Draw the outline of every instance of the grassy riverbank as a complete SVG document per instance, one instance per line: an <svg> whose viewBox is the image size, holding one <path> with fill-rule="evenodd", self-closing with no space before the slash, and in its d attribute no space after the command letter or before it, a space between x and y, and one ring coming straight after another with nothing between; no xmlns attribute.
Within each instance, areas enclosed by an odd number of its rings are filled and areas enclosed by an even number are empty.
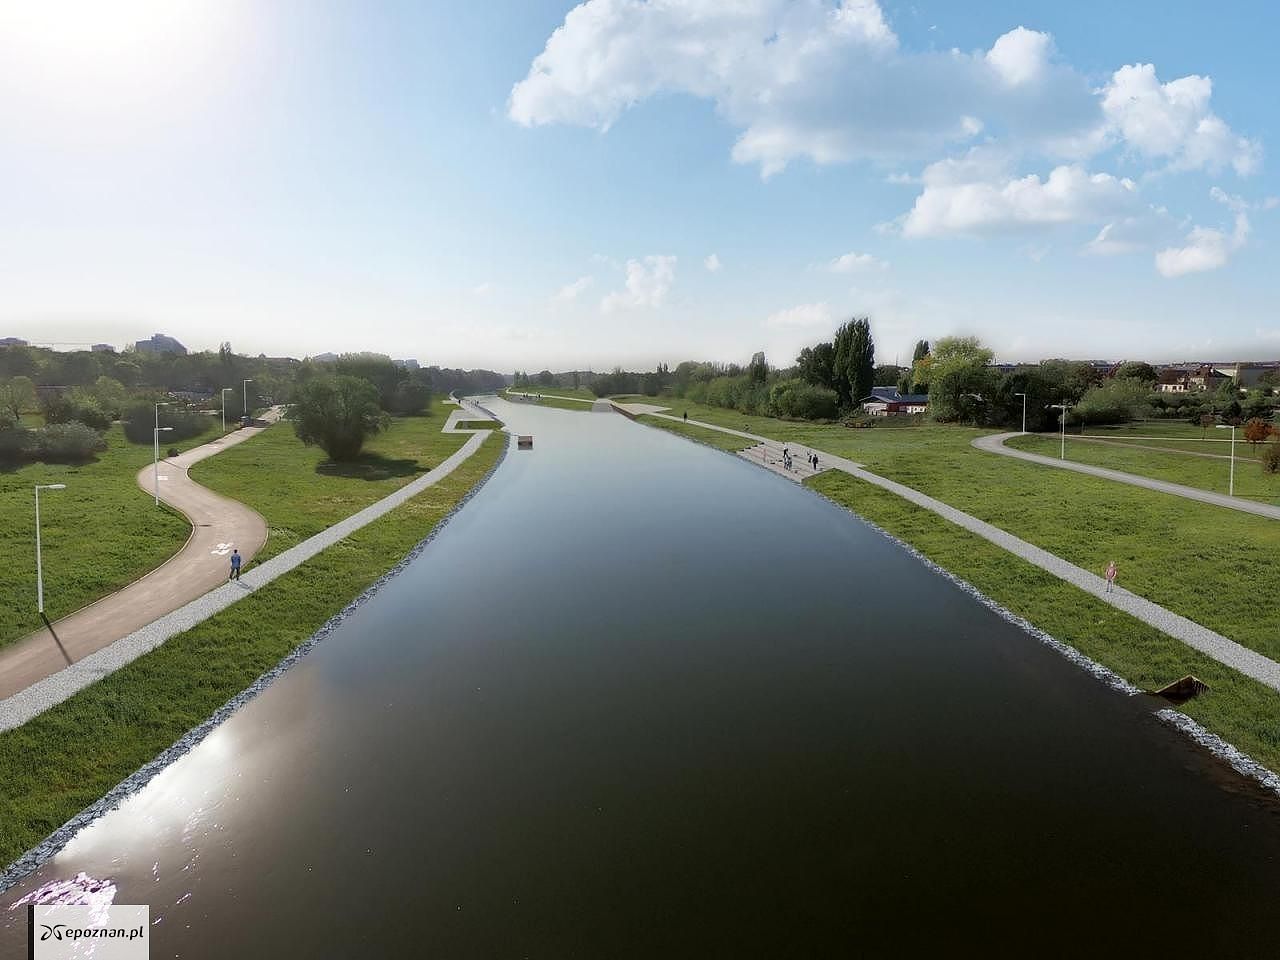
<svg viewBox="0 0 1280 960"><path fill-rule="evenodd" d="M402 558L486 474L501 453L502 438L489 435L479 450L444 480L255 593L17 729L0 734L0 863L10 862L206 718L280 660Z"/></svg>
<svg viewBox="0 0 1280 960"><path fill-rule="evenodd" d="M109 448L94 461L83 465L31 464L0 472L0 556L7 558L6 575L0 579L0 646L25 636L42 625L37 614L34 545L34 484L65 483L66 490L44 492L41 497L41 525L46 614L55 620L126 585L167 560L184 545L192 529L183 515L164 505L157 507L136 482L137 471L153 461L152 443L130 444L118 422L105 433ZM220 433L218 422L211 419L209 430L199 436L164 446L185 450L216 438Z"/></svg>
<svg viewBox="0 0 1280 960"><path fill-rule="evenodd" d="M1230 476L1229 443L1184 442L1172 437L1164 441L1171 446L1176 442L1180 449L1158 449L1163 438L1148 441L1130 440L1131 433L1118 432L1092 435L1084 437L1068 435L1066 441L1067 459L1224 494L1228 493ZM1267 475L1256 458L1262 453L1241 440L1236 444L1235 495L1267 503L1280 504L1280 475ZM1059 437L1033 435L1010 439L1007 446L1057 458L1061 449ZM1226 431L1214 431L1220 435Z"/></svg>
<svg viewBox="0 0 1280 960"><path fill-rule="evenodd" d="M1012 612L1144 689L1153 689L1190 672L1210 685L1210 692L1186 703L1179 709L1273 770L1280 769L1280 694L1244 676L967 531L884 490L845 474L832 471L806 481L815 489L915 547L929 559L963 579Z"/></svg>
<svg viewBox="0 0 1280 960"><path fill-rule="evenodd" d="M591 412L593 404L597 398L590 391L583 388L575 389L547 388L548 392L541 392L538 388L516 389L512 388L504 392L504 396L509 394L516 398L513 402L533 402L540 406L584 412ZM532 400L523 399L526 395Z"/></svg>
<svg viewBox="0 0 1280 960"><path fill-rule="evenodd" d="M388 429L370 439L360 457L351 463L333 464L317 446L308 447L298 440L291 424L283 423L190 469L189 475L197 482L255 509L268 522L268 540L254 562L268 559L380 499L442 462L466 442L466 435L440 433L450 409L434 404L429 416L395 418Z"/></svg>
<svg viewBox="0 0 1280 960"><path fill-rule="evenodd" d="M1280 611L1264 600L1280 591L1280 568L1271 561L1280 549L1280 524L1234 511L1037 464L1023 462L973 449L970 440L986 431L950 426L850 429L837 425L795 423L688 404L690 417L841 455L1008 531L1082 567L1100 572L1110 558L1118 561L1122 586L1270 657L1280 659ZM658 418L643 419L664 429L677 425Z"/></svg>

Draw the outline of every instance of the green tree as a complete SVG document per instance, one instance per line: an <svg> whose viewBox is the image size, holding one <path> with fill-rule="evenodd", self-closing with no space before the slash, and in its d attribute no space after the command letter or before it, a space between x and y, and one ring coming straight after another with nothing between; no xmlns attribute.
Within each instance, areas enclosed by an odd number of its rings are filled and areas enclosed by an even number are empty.
<svg viewBox="0 0 1280 960"><path fill-rule="evenodd" d="M763 351L757 351L752 357L748 369L749 378L751 382L761 384L765 383L768 378L769 366Z"/></svg>
<svg viewBox="0 0 1280 960"><path fill-rule="evenodd" d="M987 407L996 384L996 376L990 365L994 354L975 337L945 337L938 341L928 360L930 414L938 421L980 422L985 418Z"/></svg>
<svg viewBox="0 0 1280 960"><path fill-rule="evenodd" d="M387 418L380 408L378 390L368 380L346 375L318 376L299 388L290 412L297 436L307 445L319 445L333 461L350 461L358 456L366 439L387 426Z"/></svg>
<svg viewBox="0 0 1280 960"><path fill-rule="evenodd" d="M812 347L803 348L796 360L797 371L802 379L811 384L831 389L835 388L834 364L835 352L833 342L821 342Z"/></svg>
<svg viewBox="0 0 1280 960"><path fill-rule="evenodd" d="M1118 366L1114 375L1116 379L1135 379L1149 384L1155 382L1157 378L1157 373L1153 366L1145 362L1137 361L1127 361Z"/></svg>
<svg viewBox="0 0 1280 960"><path fill-rule="evenodd" d="M25 375L15 376L0 384L0 409L6 412L12 421L17 422L25 411L36 409L36 394L34 382Z"/></svg>
<svg viewBox="0 0 1280 960"><path fill-rule="evenodd" d="M854 404L869 395L874 382L874 345L867 318L863 317L846 322L838 328L833 339L834 347L834 386L841 398L842 405Z"/></svg>

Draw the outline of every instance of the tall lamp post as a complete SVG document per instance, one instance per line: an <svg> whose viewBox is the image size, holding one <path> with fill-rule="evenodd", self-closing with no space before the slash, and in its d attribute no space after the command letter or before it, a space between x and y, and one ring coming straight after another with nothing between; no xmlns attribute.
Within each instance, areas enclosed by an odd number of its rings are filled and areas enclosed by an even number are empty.
<svg viewBox="0 0 1280 960"><path fill-rule="evenodd" d="M254 382L252 378L243 380L242 386L243 396L242 401L243 405L242 412L243 417L249 417L249 409L247 405L247 384L250 382Z"/></svg>
<svg viewBox="0 0 1280 960"><path fill-rule="evenodd" d="M37 577L37 591L38 611L42 616L44 612L44 603L42 569L39 496L41 490L64 490L66 485L61 483L35 485L35 538Z"/></svg>
<svg viewBox="0 0 1280 960"><path fill-rule="evenodd" d="M169 432L174 429L171 427L156 427L153 436L154 437L155 459L153 460L155 504L159 506L159 498L158 494L159 490L158 483L159 479L158 470L158 440L160 432Z"/></svg>
<svg viewBox="0 0 1280 960"><path fill-rule="evenodd" d="M1027 394L1024 392L1015 392L1014 395L1022 397L1022 433L1026 434L1027 430L1026 426L1027 418Z"/></svg>
<svg viewBox="0 0 1280 960"><path fill-rule="evenodd" d="M1231 443L1229 485L1229 496L1234 496L1234 459L1236 431L1236 425L1232 424L1218 424L1217 429L1228 429L1232 430Z"/></svg>
<svg viewBox="0 0 1280 960"><path fill-rule="evenodd" d="M1061 429L1061 440L1060 459L1065 460L1065 432L1066 414L1070 406L1064 403L1062 404L1053 404L1049 405L1050 408L1059 410L1061 413L1060 417Z"/></svg>
<svg viewBox="0 0 1280 960"><path fill-rule="evenodd" d="M158 464L158 442L159 428L158 415L160 406L171 405L171 402L165 401L155 403L155 417L153 439L153 466ZM158 467L156 471L158 473Z"/></svg>
<svg viewBox="0 0 1280 960"><path fill-rule="evenodd" d="M225 396L227 392L233 391L233 388L221 388L221 395L222 409L221 413L222 425L222 431L225 435L226 430L225 419Z"/></svg>

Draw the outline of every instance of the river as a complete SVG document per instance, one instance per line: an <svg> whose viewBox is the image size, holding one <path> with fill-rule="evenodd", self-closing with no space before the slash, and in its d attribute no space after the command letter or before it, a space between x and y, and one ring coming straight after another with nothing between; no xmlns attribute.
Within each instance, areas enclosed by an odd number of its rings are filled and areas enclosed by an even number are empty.
<svg viewBox="0 0 1280 960"><path fill-rule="evenodd" d="M1280 880L1280 803L1155 718L1151 701L1114 692L841 509L759 467L608 413L570 412L492 401L495 412L536 441L533 451L512 451L492 479L411 565L274 684L126 802L85 829L45 868L0 896L0 957L25 957L25 914L6 908L36 885L82 872L117 884L116 903L150 903L154 957L835 957L971 951L1040 956L1187 950L1237 956L1273 954L1274 893Z"/></svg>

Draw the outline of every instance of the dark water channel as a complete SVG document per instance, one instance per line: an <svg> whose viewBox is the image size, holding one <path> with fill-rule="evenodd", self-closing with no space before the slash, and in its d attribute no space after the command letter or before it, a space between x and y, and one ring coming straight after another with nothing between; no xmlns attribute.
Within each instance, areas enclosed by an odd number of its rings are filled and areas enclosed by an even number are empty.
<svg viewBox="0 0 1280 960"><path fill-rule="evenodd" d="M0 897L0 957L25 957L25 918L6 908L34 886L82 871L118 884L117 902L151 904L155 957L829 957L961 953L1049 956L1200 952L1212 956L1273 956L1280 866L1280 805L1159 722L1146 701L1117 694L1003 620L843 511L759 468L616 416L496 405L516 429L536 435L534 452L512 452L496 475L414 564L268 690L122 806L83 831L51 864Z"/></svg>

